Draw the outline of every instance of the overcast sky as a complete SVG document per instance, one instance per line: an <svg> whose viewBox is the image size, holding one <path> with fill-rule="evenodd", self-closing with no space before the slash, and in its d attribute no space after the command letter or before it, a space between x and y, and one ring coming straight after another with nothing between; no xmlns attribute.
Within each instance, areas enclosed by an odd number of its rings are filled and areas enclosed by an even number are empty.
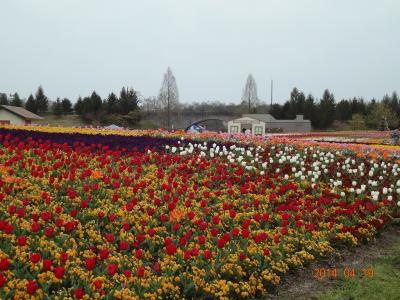
<svg viewBox="0 0 400 300"><path fill-rule="evenodd" d="M258 96L263 101L269 100L269 81L274 79L274 100L281 103L287 100L293 86L319 97L327 87L339 98L358 96L381 98L385 93L400 92L400 1L394 0L228 0L0 0L0 92L17 92L25 98L41 84L49 98L68 97L74 102L79 95L85 96L95 90L104 98L112 91L118 92L122 86L131 86L145 96L157 96L164 73L169 65L176 76L181 102L216 100L239 103L247 74L252 73L258 85Z"/></svg>

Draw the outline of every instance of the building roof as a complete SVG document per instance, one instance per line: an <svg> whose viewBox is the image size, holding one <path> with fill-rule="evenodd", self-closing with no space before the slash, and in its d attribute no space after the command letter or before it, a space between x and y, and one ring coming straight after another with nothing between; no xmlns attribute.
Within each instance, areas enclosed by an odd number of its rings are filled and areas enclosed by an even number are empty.
<svg viewBox="0 0 400 300"><path fill-rule="evenodd" d="M299 123L303 122L308 123L311 121L309 120L304 120L303 115L298 115L297 114L296 119L292 120L288 119L280 120L282 119L276 119L270 114L244 114L243 117L245 117L261 121L267 123L282 123L280 122L288 123L292 122Z"/></svg>
<svg viewBox="0 0 400 300"><path fill-rule="evenodd" d="M23 118L29 120L38 120L43 119L43 118L29 111L24 108L15 106L5 105L1 105L0 108L2 108Z"/></svg>
<svg viewBox="0 0 400 300"><path fill-rule="evenodd" d="M124 128L122 127L118 126L114 124L110 124L112 125L105 126L104 129L119 130Z"/></svg>
<svg viewBox="0 0 400 300"><path fill-rule="evenodd" d="M274 122L277 120L270 114L244 114L243 117L246 117L258 120L264 122Z"/></svg>

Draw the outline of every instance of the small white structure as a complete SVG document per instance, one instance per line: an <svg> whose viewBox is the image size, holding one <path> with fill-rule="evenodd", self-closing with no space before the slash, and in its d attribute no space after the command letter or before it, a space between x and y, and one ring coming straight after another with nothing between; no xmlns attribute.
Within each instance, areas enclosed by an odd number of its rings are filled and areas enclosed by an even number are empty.
<svg viewBox="0 0 400 300"><path fill-rule="evenodd" d="M279 120L275 119L272 115L268 114L245 114L240 118L232 120L228 122L228 132L233 134L238 133L244 133L247 131L251 131L252 134L264 136L268 132L311 132L311 122L308 120L304 120L303 115L297 115L295 120Z"/></svg>
<svg viewBox="0 0 400 300"><path fill-rule="evenodd" d="M123 127L118 126L114 124L110 124L112 125L105 126L104 129L111 130L122 130L123 128Z"/></svg>
<svg viewBox="0 0 400 300"><path fill-rule="evenodd" d="M43 119L43 118L21 107L5 105L0 105L0 124L24 125L28 125L32 123L32 121L36 120L40 120Z"/></svg>

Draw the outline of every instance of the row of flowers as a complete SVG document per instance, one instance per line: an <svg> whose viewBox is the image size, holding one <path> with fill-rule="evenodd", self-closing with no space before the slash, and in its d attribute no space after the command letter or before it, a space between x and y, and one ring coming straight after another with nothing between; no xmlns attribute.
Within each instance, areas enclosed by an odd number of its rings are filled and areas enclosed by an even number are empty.
<svg viewBox="0 0 400 300"><path fill-rule="evenodd" d="M142 151L147 147L154 147L159 150L162 145L168 143L172 143L182 137L188 140L214 142L228 144L254 145L258 146L267 144L286 143L310 144L311 143L322 148L331 148L350 149L359 152L374 152L383 148L388 151L380 152L380 155L394 154L400 156L400 147L386 145L383 141L390 138L389 132L373 131L353 131L331 132L294 133L290 134L273 134L266 137L260 136L249 136L241 134L236 134L209 132L204 132L200 134L189 133L182 131L169 132L161 130L116 130L100 128L80 127L60 127L42 126L8 125L0 124L0 134L5 135L10 133L15 136L19 136L23 140L30 137L35 139L50 140L54 142L72 144L78 142L84 142L87 144L99 144L113 148L130 149L136 146Z"/></svg>
<svg viewBox="0 0 400 300"><path fill-rule="evenodd" d="M0 294L1 298L28 299L32 296L85 299L99 298L138 299L186 298L195 297L227 299L259 296L280 283L285 274L327 254L335 246L355 246L362 241L369 241L394 216L398 216L400 200L399 161L394 153L331 145L319 147L317 143L285 140L255 140L233 144L233 140L210 135L209 139L217 142L200 141L200 137L159 132L142 132L125 138L125 145L131 145L143 138L143 147L113 147L87 139L87 132L64 132L46 129L29 131L16 128L3 128L0 134ZM64 142L53 137L64 134ZM95 131L94 138L103 138Z"/></svg>

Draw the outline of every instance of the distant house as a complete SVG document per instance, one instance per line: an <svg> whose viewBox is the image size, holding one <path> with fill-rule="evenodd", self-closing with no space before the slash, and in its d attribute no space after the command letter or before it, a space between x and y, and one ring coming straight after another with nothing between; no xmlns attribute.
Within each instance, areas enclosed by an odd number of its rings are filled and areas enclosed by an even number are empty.
<svg viewBox="0 0 400 300"><path fill-rule="evenodd" d="M30 125L32 121L43 119L43 118L21 107L5 105L0 105L0 124L26 125Z"/></svg>
<svg viewBox="0 0 400 300"><path fill-rule="evenodd" d="M255 135L264 135L268 132L283 132L287 133L292 132L311 132L311 122L308 120L304 120L303 115L297 115L295 120L279 120L275 119L272 115L268 114L245 114L240 118L232 120L228 122L228 133L241 133L250 132Z"/></svg>

